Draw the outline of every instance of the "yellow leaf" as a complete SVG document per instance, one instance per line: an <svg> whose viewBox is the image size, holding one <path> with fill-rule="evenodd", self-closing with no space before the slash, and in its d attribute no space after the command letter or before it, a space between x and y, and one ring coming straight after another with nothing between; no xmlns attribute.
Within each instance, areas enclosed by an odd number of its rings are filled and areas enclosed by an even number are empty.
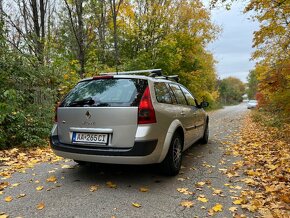
<svg viewBox="0 0 290 218"><path fill-rule="evenodd" d="M243 179L244 182L248 184L255 184L255 181L254 180L250 178L245 178L247 179Z"/></svg>
<svg viewBox="0 0 290 218"><path fill-rule="evenodd" d="M233 200L233 204L237 205L241 205L243 200L242 199L238 199L234 201Z"/></svg>
<svg viewBox="0 0 290 218"><path fill-rule="evenodd" d="M132 203L133 206L137 208L140 208L141 206L141 204L137 203Z"/></svg>
<svg viewBox="0 0 290 218"><path fill-rule="evenodd" d="M42 202L40 202L37 206L38 211L39 210L42 210L45 206L46 205Z"/></svg>
<svg viewBox="0 0 290 218"><path fill-rule="evenodd" d="M258 208L254 205L242 205L242 208L246 208L247 209L251 212L255 212Z"/></svg>
<svg viewBox="0 0 290 218"><path fill-rule="evenodd" d="M204 197L199 197L196 199L204 203L208 202L208 199Z"/></svg>
<svg viewBox="0 0 290 218"><path fill-rule="evenodd" d="M15 187L16 187L20 185L20 183L15 183L10 186Z"/></svg>
<svg viewBox="0 0 290 218"><path fill-rule="evenodd" d="M193 207L194 203L195 202L191 201L186 200L184 201L183 201L179 204L184 207L189 208Z"/></svg>
<svg viewBox="0 0 290 218"><path fill-rule="evenodd" d="M106 183L107 187L111 188L115 188L116 190L117 186L117 185L110 181L109 181Z"/></svg>
<svg viewBox="0 0 290 218"><path fill-rule="evenodd" d="M23 194L18 194L20 195L16 198L21 198L26 196L26 194L22 193Z"/></svg>
<svg viewBox="0 0 290 218"><path fill-rule="evenodd" d="M199 182L198 181L197 186L201 186L205 185L205 182Z"/></svg>
<svg viewBox="0 0 290 218"><path fill-rule="evenodd" d="M194 194L192 192L188 191L188 188L177 188L177 191L186 195L189 195Z"/></svg>
<svg viewBox="0 0 290 218"><path fill-rule="evenodd" d="M221 194L222 192L222 190L214 189L214 194Z"/></svg>
<svg viewBox="0 0 290 218"><path fill-rule="evenodd" d="M91 187L90 185L90 190L91 192L95 192L98 188L100 186L96 185L92 185Z"/></svg>
<svg viewBox="0 0 290 218"><path fill-rule="evenodd" d="M6 203L7 202L11 202L13 200L12 196L8 196L6 197L5 198Z"/></svg>
<svg viewBox="0 0 290 218"><path fill-rule="evenodd" d="M68 165L62 165L62 167L60 168L65 169L74 169L74 166Z"/></svg>
<svg viewBox="0 0 290 218"><path fill-rule="evenodd" d="M35 188L37 189L35 190L39 191L43 189L45 187L41 186L39 186Z"/></svg>
<svg viewBox="0 0 290 218"><path fill-rule="evenodd" d="M58 179L54 176L50 176L49 179L48 177L46 181L49 182L54 182Z"/></svg>
<svg viewBox="0 0 290 218"><path fill-rule="evenodd" d="M223 206L220 204L218 203L211 209L216 212L220 211L221 213Z"/></svg>
<svg viewBox="0 0 290 218"><path fill-rule="evenodd" d="M140 192L148 192L150 190L148 188L142 187L138 190L140 190Z"/></svg>
<svg viewBox="0 0 290 218"><path fill-rule="evenodd" d="M0 218L8 218L9 216L4 213L2 213L1 215L0 213Z"/></svg>
<svg viewBox="0 0 290 218"><path fill-rule="evenodd" d="M181 193L187 192L188 190L188 188L177 188L177 191Z"/></svg>
<svg viewBox="0 0 290 218"><path fill-rule="evenodd" d="M237 209L237 207L231 207L228 209L232 212L235 212Z"/></svg>

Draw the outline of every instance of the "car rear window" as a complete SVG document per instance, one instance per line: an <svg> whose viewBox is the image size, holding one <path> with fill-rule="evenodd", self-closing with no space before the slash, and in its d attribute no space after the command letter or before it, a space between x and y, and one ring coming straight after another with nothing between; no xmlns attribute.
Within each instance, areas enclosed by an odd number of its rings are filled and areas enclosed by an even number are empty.
<svg viewBox="0 0 290 218"><path fill-rule="evenodd" d="M141 98L148 84L147 81L148 80L140 79L110 78L112 79L101 79L84 81L77 84L69 93L65 98L59 107L71 107L75 106L80 107L84 106L97 107L121 107L138 106Z"/></svg>

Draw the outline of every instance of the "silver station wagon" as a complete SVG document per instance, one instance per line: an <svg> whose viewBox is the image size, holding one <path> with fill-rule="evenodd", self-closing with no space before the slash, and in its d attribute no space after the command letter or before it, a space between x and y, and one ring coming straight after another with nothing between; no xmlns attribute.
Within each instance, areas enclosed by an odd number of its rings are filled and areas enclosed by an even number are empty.
<svg viewBox="0 0 290 218"><path fill-rule="evenodd" d="M124 164L152 164L159 163L161 170L167 175L177 175L180 169L182 158L182 153L198 140L204 144L208 142L209 130L208 125L209 119L203 108L208 106L207 102L198 103L191 93L183 86L177 82L179 77L173 76L162 76L160 68L152 70L121 72L97 76L81 80L66 96L56 109L56 121L52 130L50 139L52 148L57 155L75 160L79 164L90 162ZM139 75L139 73L151 73L144 75Z"/></svg>

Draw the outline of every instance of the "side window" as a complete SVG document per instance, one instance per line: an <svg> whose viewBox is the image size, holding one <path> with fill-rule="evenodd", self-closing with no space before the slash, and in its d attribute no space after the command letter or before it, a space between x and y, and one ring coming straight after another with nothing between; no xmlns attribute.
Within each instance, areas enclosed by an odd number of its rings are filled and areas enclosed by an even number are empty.
<svg viewBox="0 0 290 218"><path fill-rule="evenodd" d="M191 93L185 88L182 86L180 86L181 89L185 96L187 101L190 106L196 106L195 100Z"/></svg>
<svg viewBox="0 0 290 218"><path fill-rule="evenodd" d="M187 102L184 96L184 95L181 90L179 86L175 84L170 84L170 86L175 96L178 103L178 104L187 105Z"/></svg>
<svg viewBox="0 0 290 218"><path fill-rule="evenodd" d="M161 82L156 82L158 83L154 83L154 86L156 98L159 103L163 103L172 104L172 99L168 89L165 83Z"/></svg>

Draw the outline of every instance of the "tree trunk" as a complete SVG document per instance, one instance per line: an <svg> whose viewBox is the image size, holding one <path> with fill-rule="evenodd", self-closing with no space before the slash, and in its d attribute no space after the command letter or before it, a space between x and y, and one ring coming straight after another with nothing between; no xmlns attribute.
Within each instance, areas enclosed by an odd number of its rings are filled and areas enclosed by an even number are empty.
<svg viewBox="0 0 290 218"><path fill-rule="evenodd" d="M111 11L113 22L113 32L114 44L115 56L114 61L115 59L115 64L116 72L118 72L118 66L120 63L119 52L118 45L118 41L117 24L117 17L119 10L121 3L122 5L123 0L119 0L118 4L117 2L116 4L116 0L110 0Z"/></svg>
<svg viewBox="0 0 290 218"><path fill-rule="evenodd" d="M83 17L83 0L76 0L76 9L78 25L77 28L77 33L79 44L79 50L78 57L80 64L80 74L81 78L83 78L85 73L85 59L84 42L84 34Z"/></svg>

